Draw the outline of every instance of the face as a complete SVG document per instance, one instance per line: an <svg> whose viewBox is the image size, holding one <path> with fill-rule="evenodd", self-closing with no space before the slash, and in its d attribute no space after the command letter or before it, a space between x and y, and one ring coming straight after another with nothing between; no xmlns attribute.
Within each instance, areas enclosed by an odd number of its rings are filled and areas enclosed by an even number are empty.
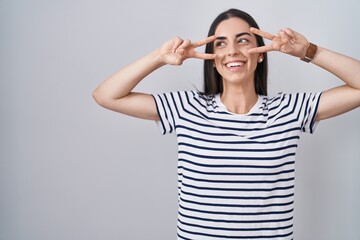
<svg viewBox="0 0 360 240"><path fill-rule="evenodd" d="M224 86L228 83L239 84L251 83L253 86L254 77L254 73L259 60L263 57L261 54L248 54L247 50L251 48L257 47L256 39L253 33L250 32L250 27L248 23L241 19L236 17L231 18L221 22L216 29L215 34L217 38L214 42L214 52L219 56L214 60L216 69L222 77Z"/></svg>

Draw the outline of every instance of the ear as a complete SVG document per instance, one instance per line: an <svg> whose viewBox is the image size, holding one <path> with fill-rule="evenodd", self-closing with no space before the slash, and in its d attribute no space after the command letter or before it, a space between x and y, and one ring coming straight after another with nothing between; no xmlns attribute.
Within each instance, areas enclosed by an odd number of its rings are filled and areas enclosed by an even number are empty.
<svg viewBox="0 0 360 240"><path fill-rule="evenodd" d="M264 56L261 52L261 54L259 54L258 59L258 63L260 63L264 60Z"/></svg>

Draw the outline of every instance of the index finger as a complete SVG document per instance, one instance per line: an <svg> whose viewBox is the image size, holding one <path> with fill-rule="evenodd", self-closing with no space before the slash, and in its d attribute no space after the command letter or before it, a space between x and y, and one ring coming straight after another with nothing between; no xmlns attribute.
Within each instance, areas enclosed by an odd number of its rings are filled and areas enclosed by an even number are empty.
<svg viewBox="0 0 360 240"><path fill-rule="evenodd" d="M272 45L266 45L264 46L263 46L252 48L248 50L248 53L252 54L255 53L263 53L267 52L274 51L274 47L273 49Z"/></svg>
<svg viewBox="0 0 360 240"><path fill-rule="evenodd" d="M204 53L194 52L193 57L196 58L206 60L211 60L216 58L217 56L217 54Z"/></svg>
<svg viewBox="0 0 360 240"><path fill-rule="evenodd" d="M212 42L217 38L215 37L217 36L213 35L211 36L210 36L202 40L195 42L194 41L192 45L194 46L194 48L205 45L206 44Z"/></svg>
<svg viewBox="0 0 360 240"><path fill-rule="evenodd" d="M272 40L274 37L274 35L270 33L262 31L262 30L252 27L251 26L250 31L253 33L267 39Z"/></svg>

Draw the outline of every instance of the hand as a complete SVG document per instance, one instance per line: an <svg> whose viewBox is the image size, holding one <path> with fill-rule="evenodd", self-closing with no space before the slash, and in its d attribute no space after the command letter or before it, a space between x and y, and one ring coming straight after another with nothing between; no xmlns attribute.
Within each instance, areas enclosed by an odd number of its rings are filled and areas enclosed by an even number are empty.
<svg viewBox="0 0 360 240"><path fill-rule="evenodd" d="M278 51L297 57L301 58L305 56L309 43L307 39L300 34L288 28L285 29L274 35L252 27L250 31L255 34L263 37L273 42L271 44L255 48L250 49L247 53L260 53L272 51Z"/></svg>
<svg viewBox="0 0 360 240"><path fill-rule="evenodd" d="M183 61L189 58L195 58L207 60L216 58L216 54L211 54L196 52L195 48L202 46L215 40L217 38L214 36L210 36L203 40L192 43L190 40L184 40L178 37L176 37L164 43L160 49L160 54L164 62L164 63L174 65L182 65Z"/></svg>

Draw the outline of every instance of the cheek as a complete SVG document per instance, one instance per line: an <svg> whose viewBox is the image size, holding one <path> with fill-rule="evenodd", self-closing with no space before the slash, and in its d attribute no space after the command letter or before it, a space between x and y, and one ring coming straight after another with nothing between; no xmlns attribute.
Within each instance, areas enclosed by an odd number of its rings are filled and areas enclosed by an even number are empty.
<svg viewBox="0 0 360 240"><path fill-rule="evenodd" d="M221 58L225 56L227 51L226 50L225 48L221 49L214 49L214 53L218 55L218 58Z"/></svg>
<svg viewBox="0 0 360 240"><path fill-rule="evenodd" d="M221 66L221 60L219 58L219 54L218 56L214 61L215 67L217 68Z"/></svg>

